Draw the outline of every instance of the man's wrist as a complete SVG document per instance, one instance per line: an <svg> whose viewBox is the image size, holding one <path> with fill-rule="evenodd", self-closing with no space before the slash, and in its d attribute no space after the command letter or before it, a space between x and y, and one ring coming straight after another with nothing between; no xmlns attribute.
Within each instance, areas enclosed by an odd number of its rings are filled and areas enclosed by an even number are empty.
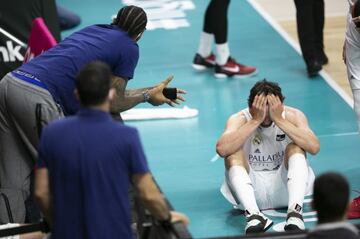
<svg viewBox="0 0 360 239"><path fill-rule="evenodd" d="M142 92L143 98L143 102L148 102L150 99L150 95L149 90L145 89L147 90L145 90Z"/></svg>
<svg viewBox="0 0 360 239"><path fill-rule="evenodd" d="M281 117L277 117L279 118L274 118L273 120L275 124L281 124L285 122L285 119Z"/></svg>
<svg viewBox="0 0 360 239"><path fill-rule="evenodd" d="M259 125L263 122L262 121L255 119L251 119L250 121L254 124L258 126Z"/></svg>

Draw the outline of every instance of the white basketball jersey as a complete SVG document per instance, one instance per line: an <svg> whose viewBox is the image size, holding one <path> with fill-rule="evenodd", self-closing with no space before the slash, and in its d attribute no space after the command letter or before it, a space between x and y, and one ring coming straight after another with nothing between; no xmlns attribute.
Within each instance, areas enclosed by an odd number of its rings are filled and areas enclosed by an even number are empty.
<svg viewBox="0 0 360 239"><path fill-rule="evenodd" d="M253 170L258 171L262 171L277 170L283 162L285 155L285 150L287 145L292 142L290 138L273 122L269 127L265 127L259 126L249 137L244 144L243 149L248 160L249 164ZM245 116L246 120L248 121L253 118L250 113L248 108L241 111ZM282 116L285 118L285 109Z"/></svg>

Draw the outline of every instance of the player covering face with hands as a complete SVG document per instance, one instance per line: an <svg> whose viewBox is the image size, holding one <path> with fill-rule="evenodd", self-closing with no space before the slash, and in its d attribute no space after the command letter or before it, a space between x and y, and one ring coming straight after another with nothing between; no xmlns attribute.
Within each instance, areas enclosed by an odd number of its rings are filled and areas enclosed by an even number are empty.
<svg viewBox="0 0 360 239"><path fill-rule="evenodd" d="M282 94L281 89L277 83L261 80L252 87L248 101L248 107L232 115L228 120L224 132L219 139L216 146L217 153L225 159L225 180L221 188L221 192L229 202L244 210L247 221L245 229L246 233L264 232L271 227L272 221L263 214L260 210L272 208L288 207L285 230L301 230L305 229L302 213L304 196L310 192L314 179L314 174L308 164L306 153L316 154L319 150L319 141L308 125L306 117L301 111L283 104L285 98Z"/></svg>

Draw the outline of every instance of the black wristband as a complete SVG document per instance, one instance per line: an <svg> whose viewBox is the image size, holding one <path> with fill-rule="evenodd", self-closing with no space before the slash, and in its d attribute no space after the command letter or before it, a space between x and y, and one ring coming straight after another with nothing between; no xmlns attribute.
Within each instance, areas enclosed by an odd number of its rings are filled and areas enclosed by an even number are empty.
<svg viewBox="0 0 360 239"><path fill-rule="evenodd" d="M177 99L177 88L164 88L162 94L163 92L163 95L167 98L171 100L173 100Z"/></svg>

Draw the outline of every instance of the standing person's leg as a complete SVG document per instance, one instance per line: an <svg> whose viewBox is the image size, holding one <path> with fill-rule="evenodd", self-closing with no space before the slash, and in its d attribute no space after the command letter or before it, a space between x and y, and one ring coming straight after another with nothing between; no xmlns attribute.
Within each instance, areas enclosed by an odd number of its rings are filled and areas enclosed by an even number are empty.
<svg viewBox="0 0 360 239"><path fill-rule="evenodd" d="M314 22L315 36L316 56L317 60L323 65L328 63L328 59L325 53L324 48L323 32L324 28L325 19L324 12L325 14L324 4L324 0L314 0Z"/></svg>
<svg viewBox="0 0 360 239"><path fill-rule="evenodd" d="M209 20L211 26L214 34L216 46L217 55L216 62L219 65L225 65L228 60L230 56L230 51L227 39L228 31L228 8L231 0L212 0L211 5L212 16Z"/></svg>
<svg viewBox="0 0 360 239"><path fill-rule="evenodd" d="M193 65L194 69L199 70L204 70L208 68L211 68L215 66L215 57L216 56L211 53L212 49L212 45L214 40L214 34L213 23L212 19L216 18L216 10L214 7L214 2L217 0L211 0L209 4L206 9L204 17L203 30L200 35L199 45L198 50L195 56L193 61Z"/></svg>
<svg viewBox="0 0 360 239"><path fill-rule="evenodd" d="M256 202L254 190L253 183L250 178L249 173L250 169L244 153L241 149L239 151L232 155L225 158L226 180L234 196L241 204L245 210L245 214L247 218L247 224L245 228L246 234L250 233L263 232L270 228L272 224L271 220L261 213Z"/></svg>
<svg viewBox="0 0 360 239"><path fill-rule="evenodd" d="M0 200L0 222L10 222L9 213L12 214L13 221L17 223L24 223L25 219L32 220L38 219L36 210L33 210L32 196L30 190L32 173L37 157L37 145L39 140L38 129L39 123L45 124L52 120L63 116L56 105L48 91L13 77L9 72L0 83L1 98L0 111L0 193L9 200L7 204L4 200ZM42 105L42 112L38 120L36 116L36 105Z"/></svg>
<svg viewBox="0 0 360 239"><path fill-rule="evenodd" d="M354 110L356 114L359 133L360 131L360 63L359 65L360 59L360 33L356 31L355 25L352 21L352 17L351 14L348 14L347 19L346 35L345 46L345 54L347 73L349 82L352 90L354 102Z"/></svg>
<svg viewBox="0 0 360 239"><path fill-rule="evenodd" d="M231 55L228 42L228 11L230 0L213 0L214 4L213 7L216 17L211 19L212 23L213 30L215 38L216 48L216 59L215 76L219 78L224 78L234 76L240 78L245 78L256 74L257 70L255 67L247 66L237 63L236 60L230 57Z"/></svg>
<svg viewBox="0 0 360 239"><path fill-rule="evenodd" d="M289 198L288 205L288 214L286 222L285 230L304 230L305 228L304 222L302 217L302 213L303 203L306 192L309 173L308 164L306 159L305 152L300 147L293 143L291 143L286 147L285 158L285 166L288 171L287 176L288 198Z"/></svg>
<svg viewBox="0 0 360 239"><path fill-rule="evenodd" d="M321 64L316 60L315 36L314 21L314 5L313 0L294 0L295 2L296 9L297 29L300 45L305 63L306 63L308 74L311 77L316 75L322 68Z"/></svg>

